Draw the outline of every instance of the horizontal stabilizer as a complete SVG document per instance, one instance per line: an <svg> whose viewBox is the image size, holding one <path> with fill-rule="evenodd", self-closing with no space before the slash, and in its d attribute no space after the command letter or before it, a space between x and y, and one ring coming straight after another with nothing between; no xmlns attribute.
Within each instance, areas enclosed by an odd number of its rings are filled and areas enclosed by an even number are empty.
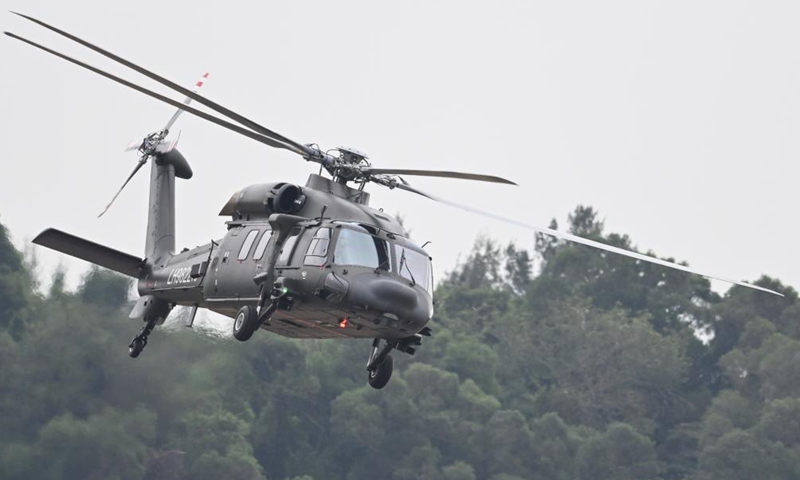
<svg viewBox="0 0 800 480"><path fill-rule="evenodd" d="M119 251L69 234L56 229L49 228L42 232L34 239L33 243L58 251L131 277L138 278L145 260Z"/></svg>

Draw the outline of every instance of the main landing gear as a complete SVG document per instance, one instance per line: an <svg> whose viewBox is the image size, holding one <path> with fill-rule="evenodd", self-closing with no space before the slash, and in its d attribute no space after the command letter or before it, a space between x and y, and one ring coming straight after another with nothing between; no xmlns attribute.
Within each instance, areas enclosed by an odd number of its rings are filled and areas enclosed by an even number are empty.
<svg viewBox="0 0 800 480"><path fill-rule="evenodd" d="M256 308L249 306L243 306L238 312L233 325L233 335L237 340L242 341L249 340L260 325Z"/></svg>
<svg viewBox="0 0 800 480"><path fill-rule="evenodd" d="M370 386L376 389L381 389L386 386L391 378L393 371L393 358L388 354L392 349L396 349L414 356L417 346L421 345L422 337L431 335L432 331L429 327L425 327L421 331L414 335L397 340L384 340L384 346L380 349L381 339L374 339L373 346L367 365L368 377L368 382Z"/></svg>
<svg viewBox="0 0 800 480"><path fill-rule="evenodd" d="M144 318L145 324L139 332L132 340L129 345L129 356L132 358L136 358L140 355L147 343L149 334L151 333L157 322L158 318L159 317L153 316Z"/></svg>
<svg viewBox="0 0 800 480"><path fill-rule="evenodd" d="M239 310L233 324L233 337L240 341L246 341L250 339L254 333L264 324L268 324L273 314L279 307L285 310L290 310L292 305L292 299L287 295L288 289L284 288L279 278L269 291L262 287L258 307L244 306Z"/></svg>
<svg viewBox="0 0 800 480"><path fill-rule="evenodd" d="M252 336L264 323L268 323L280 303L280 298L274 298L266 308L257 309L251 306L243 306L238 312L233 324L233 337L240 341L248 341Z"/></svg>

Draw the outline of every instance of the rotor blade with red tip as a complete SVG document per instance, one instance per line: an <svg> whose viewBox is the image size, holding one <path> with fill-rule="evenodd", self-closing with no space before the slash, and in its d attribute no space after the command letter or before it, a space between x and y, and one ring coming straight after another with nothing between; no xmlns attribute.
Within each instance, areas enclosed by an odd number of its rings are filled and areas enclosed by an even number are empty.
<svg viewBox="0 0 800 480"><path fill-rule="evenodd" d="M175 113L170 119L167 123L163 130L169 131L172 126L184 110L178 109ZM193 93L197 93L204 84L210 73L206 72L196 83ZM185 105L189 105L193 99L187 96L182 103Z"/></svg>

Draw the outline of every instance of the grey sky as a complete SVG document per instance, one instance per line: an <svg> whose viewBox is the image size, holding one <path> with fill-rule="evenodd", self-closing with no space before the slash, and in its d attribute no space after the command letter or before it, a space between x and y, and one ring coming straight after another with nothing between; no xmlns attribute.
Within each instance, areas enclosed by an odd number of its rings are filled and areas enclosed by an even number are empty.
<svg viewBox="0 0 800 480"><path fill-rule="evenodd" d="M800 3L755 1L681 2L443 2L216 2L2 1L2 11L18 10L65 29L182 84L191 85L202 72L212 72L203 94L299 142L318 142L324 149L346 144L367 152L376 166L449 169L494 174L518 181L518 188L442 179L413 179L414 186L544 227L554 215L561 221L579 203L593 205L605 216L607 229L629 234L639 248L688 262L694 267L720 276L752 280L765 273L800 287L800 258L795 249L800 228L796 219L800 120ZM0 220L11 229L18 246L50 225L136 255L143 251L148 175L141 172L103 219L95 218L136 163L135 154L122 152L127 142L163 126L173 109L6 37L0 40L1 75ZM224 235L224 218L215 215L233 192L252 183L287 180L302 184L315 167L287 152L272 149L185 114L175 128L183 131L179 147L196 171L192 181L178 181L178 246L193 246ZM374 187L371 205L403 213L417 241L428 241L438 275L453 267L459 253L466 253L479 233L530 246L533 234L395 191ZM2 28L43 43L161 92L165 90L10 13L0 13ZM64 261L75 279L85 264L42 250L45 271Z"/></svg>

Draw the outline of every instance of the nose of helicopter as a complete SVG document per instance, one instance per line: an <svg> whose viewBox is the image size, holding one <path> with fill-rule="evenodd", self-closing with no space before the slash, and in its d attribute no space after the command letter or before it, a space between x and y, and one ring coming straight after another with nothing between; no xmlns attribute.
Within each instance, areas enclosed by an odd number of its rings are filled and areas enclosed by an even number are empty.
<svg viewBox="0 0 800 480"><path fill-rule="evenodd" d="M410 330L420 329L426 325L432 314L432 304L430 295L419 286L412 286L405 280L385 275L377 277L370 273L355 276L352 280L349 302L354 306L363 307L370 311L380 312L384 318L399 321L401 326Z"/></svg>

